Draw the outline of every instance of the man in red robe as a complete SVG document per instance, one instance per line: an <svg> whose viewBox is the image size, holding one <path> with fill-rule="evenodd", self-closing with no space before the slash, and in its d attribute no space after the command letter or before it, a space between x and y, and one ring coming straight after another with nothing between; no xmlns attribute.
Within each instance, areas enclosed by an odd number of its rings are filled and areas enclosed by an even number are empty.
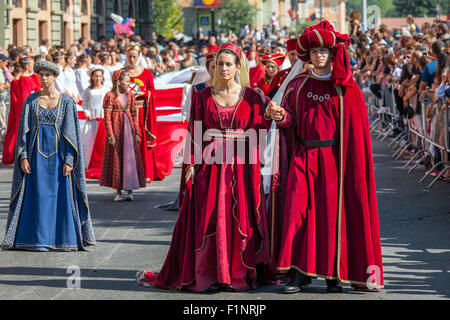
<svg viewBox="0 0 450 320"><path fill-rule="evenodd" d="M283 273L293 271L294 276L283 289L284 294L301 291L301 286L311 283L311 277L326 278L328 292L342 292L341 282L350 283L357 290L380 290L383 286L383 276L379 224L371 145L367 112L361 91L353 79L345 46L351 44L348 36L337 33L328 21L322 21L317 25L307 28L297 41L297 49L300 59L313 62L313 69L296 76L288 85L280 108L272 103L267 108L280 129L280 135L292 135L293 139L280 139L280 141L291 141L293 145L287 146L280 145L278 161L280 171L273 178L270 203L271 234L277 237L271 248L273 269ZM283 211L275 210L284 207Z"/></svg>
<svg viewBox="0 0 450 320"><path fill-rule="evenodd" d="M277 91L284 81L292 69L293 65L294 66L298 59L296 48L297 39L289 39L286 43L288 53L287 54L289 60L291 65L291 67L283 70L280 70L274 77L271 82L270 86L268 90L269 95L268 93L269 98L273 98Z"/></svg>

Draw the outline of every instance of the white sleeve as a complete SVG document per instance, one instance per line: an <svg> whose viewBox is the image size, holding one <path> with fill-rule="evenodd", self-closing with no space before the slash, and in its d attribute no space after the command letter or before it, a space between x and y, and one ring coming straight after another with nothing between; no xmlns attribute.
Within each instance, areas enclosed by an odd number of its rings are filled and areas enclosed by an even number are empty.
<svg viewBox="0 0 450 320"><path fill-rule="evenodd" d="M85 90L84 93L82 97L82 108L86 116L87 117L91 115L90 106L90 92L89 88Z"/></svg>

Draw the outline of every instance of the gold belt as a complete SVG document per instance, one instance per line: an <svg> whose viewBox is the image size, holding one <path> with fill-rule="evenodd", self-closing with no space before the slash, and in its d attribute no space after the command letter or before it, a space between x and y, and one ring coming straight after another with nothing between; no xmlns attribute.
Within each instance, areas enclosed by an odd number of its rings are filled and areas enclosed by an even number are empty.
<svg viewBox="0 0 450 320"><path fill-rule="evenodd" d="M145 101L143 100L136 100L135 108L136 106L136 108L140 108L145 107Z"/></svg>

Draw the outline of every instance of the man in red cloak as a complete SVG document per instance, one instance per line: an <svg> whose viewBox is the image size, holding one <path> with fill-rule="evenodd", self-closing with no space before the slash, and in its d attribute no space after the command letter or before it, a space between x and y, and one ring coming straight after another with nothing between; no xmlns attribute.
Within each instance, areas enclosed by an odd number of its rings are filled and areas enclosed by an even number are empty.
<svg viewBox="0 0 450 320"><path fill-rule="evenodd" d="M273 98L277 91L284 81L292 69L293 65L294 66L298 59L296 48L297 39L290 39L286 41L287 51L287 56L290 62L291 66L292 67L282 70L280 70L274 77L271 82L270 86L268 90L269 95L268 93L269 98Z"/></svg>
<svg viewBox="0 0 450 320"><path fill-rule="evenodd" d="M276 162L280 168L273 178L270 203L270 215L272 240L271 255L271 267L279 272L293 271L294 276L283 289L286 294L300 291L302 286L310 283L313 276L327 279L327 292L342 292L340 282L349 283L357 290L380 290L383 286L383 276L379 224L370 134L366 107L361 91L353 79L345 46L351 44L348 36L337 33L328 21L322 21L317 25L307 28L297 41L297 53L304 62L312 61L314 68L295 77L288 85L280 107L271 103L268 108L280 131L280 144ZM282 139L281 135L292 135L286 139ZM289 140L292 145L282 145Z"/></svg>

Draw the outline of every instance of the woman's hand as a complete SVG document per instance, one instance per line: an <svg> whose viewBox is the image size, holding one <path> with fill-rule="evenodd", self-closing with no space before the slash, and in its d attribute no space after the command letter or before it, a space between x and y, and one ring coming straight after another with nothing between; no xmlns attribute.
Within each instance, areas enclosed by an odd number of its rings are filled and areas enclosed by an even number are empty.
<svg viewBox="0 0 450 320"><path fill-rule="evenodd" d="M72 172L73 168L74 167L72 167L66 163L65 163L63 167L63 176L67 176Z"/></svg>
<svg viewBox="0 0 450 320"><path fill-rule="evenodd" d="M87 120L91 121L94 120L94 117L91 115L90 115L86 117L86 121Z"/></svg>
<svg viewBox="0 0 450 320"><path fill-rule="evenodd" d="M186 171L185 178L186 184L190 178L191 180L192 178L192 183L194 178L195 172L194 166L190 166Z"/></svg>
<svg viewBox="0 0 450 320"><path fill-rule="evenodd" d="M114 146L116 143L116 141L114 135L112 135L108 137L108 142L109 144Z"/></svg>
<svg viewBox="0 0 450 320"><path fill-rule="evenodd" d="M31 168L27 159L23 159L21 163L21 170L26 174L31 174Z"/></svg>
<svg viewBox="0 0 450 320"><path fill-rule="evenodd" d="M143 96L144 96L145 93L143 92L136 92L135 95L136 98Z"/></svg>

